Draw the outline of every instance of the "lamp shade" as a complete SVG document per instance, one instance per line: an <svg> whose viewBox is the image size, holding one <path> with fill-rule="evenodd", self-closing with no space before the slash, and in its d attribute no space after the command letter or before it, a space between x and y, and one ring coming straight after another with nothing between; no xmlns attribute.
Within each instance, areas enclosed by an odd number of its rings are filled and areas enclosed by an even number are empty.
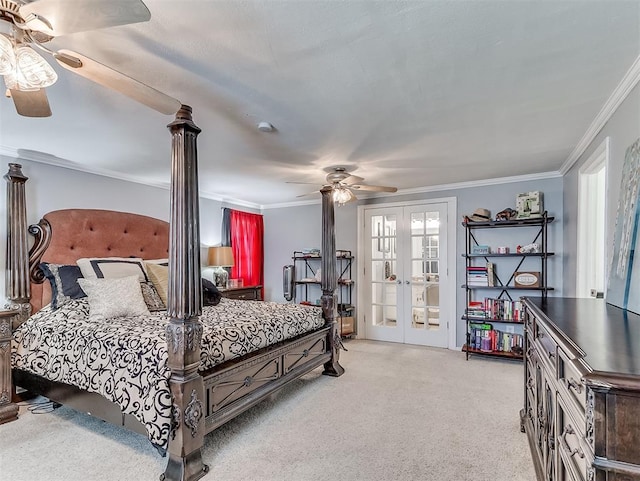
<svg viewBox="0 0 640 481"><path fill-rule="evenodd" d="M230 267L234 265L234 259L233 255L232 248L227 246L217 246L215 247L210 247L208 251L208 265L211 266Z"/></svg>

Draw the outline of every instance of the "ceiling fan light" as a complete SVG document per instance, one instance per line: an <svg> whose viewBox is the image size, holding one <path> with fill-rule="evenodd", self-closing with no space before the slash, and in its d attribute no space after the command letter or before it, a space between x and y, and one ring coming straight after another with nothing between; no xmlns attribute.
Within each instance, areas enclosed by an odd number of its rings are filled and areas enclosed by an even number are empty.
<svg viewBox="0 0 640 481"><path fill-rule="evenodd" d="M18 82L19 90L23 90L48 87L57 81L57 74L44 58L28 46L20 46L16 48L16 63L18 75L16 75Z"/></svg>
<svg viewBox="0 0 640 481"><path fill-rule="evenodd" d="M0 75L4 75L14 70L16 63L16 59L14 51L12 42L5 36L0 34Z"/></svg>
<svg viewBox="0 0 640 481"><path fill-rule="evenodd" d="M336 187L333 192L333 200L339 204L339 205L343 205L355 199L355 195L348 189L343 187Z"/></svg>

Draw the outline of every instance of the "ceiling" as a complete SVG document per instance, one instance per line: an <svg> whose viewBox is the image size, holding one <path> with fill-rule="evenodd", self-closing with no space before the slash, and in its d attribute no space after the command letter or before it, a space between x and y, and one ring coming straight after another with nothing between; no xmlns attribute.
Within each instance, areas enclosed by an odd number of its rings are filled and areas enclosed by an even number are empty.
<svg viewBox="0 0 640 481"><path fill-rule="evenodd" d="M194 122L203 130L198 139L200 189L204 196L265 206L298 201L297 195L317 189L324 181L326 167L344 165L368 183L397 186L400 190L502 177L558 171L640 52L640 1L456 1L270 0L194 1L144 0L152 15L149 22L55 37L50 48L74 50L148 84L193 107ZM0 152L157 185L168 185L170 173L170 135L165 127L172 119L55 65L60 80L46 90L54 116L43 119L19 117L9 99L0 98ZM267 134L256 129L259 121L271 122L277 130ZM314 185L288 184L290 180Z"/></svg>

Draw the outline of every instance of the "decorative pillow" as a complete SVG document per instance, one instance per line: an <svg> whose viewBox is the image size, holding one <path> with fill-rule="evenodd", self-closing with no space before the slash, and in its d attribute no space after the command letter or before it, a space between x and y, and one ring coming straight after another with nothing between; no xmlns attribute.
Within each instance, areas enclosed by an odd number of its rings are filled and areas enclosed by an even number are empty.
<svg viewBox="0 0 640 481"><path fill-rule="evenodd" d="M63 265L47 263L42 262L39 266L50 283L52 292L51 307L56 309L73 299L78 299L87 296L78 283L78 279L83 277L80 268L76 265Z"/></svg>
<svg viewBox="0 0 640 481"><path fill-rule="evenodd" d="M150 312L164 311L166 307L159 294L152 282L142 282L140 284L144 300Z"/></svg>
<svg viewBox="0 0 640 481"><path fill-rule="evenodd" d="M221 300L222 296L216 286L210 281L208 279L202 278L202 286L203 300L203 304L207 306L214 306L218 304Z"/></svg>
<svg viewBox="0 0 640 481"><path fill-rule="evenodd" d="M150 263L145 264L149 278L153 284L157 291L165 306L167 305L168 279L168 266Z"/></svg>
<svg viewBox="0 0 640 481"><path fill-rule="evenodd" d="M82 258L77 260L77 264L80 268L84 278L90 279L103 278L118 278L137 275L140 282L144 282L148 280L145 272L144 261L140 258L132 258L109 257L107 258Z"/></svg>
<svg viewBox="0 0 640 481"><path fill-rule="evenodd" d="M142 293L138 276L136 275L126 277L106 279L89 279L81 278L77 281L88 296L90 318L91 317L107 318L149 315L149 311L145 303Z"/></svg>
<svg viewBox="0 0 640 481"><path fill-rule="evenodd" d="M154 264L158 264L164 266L168 266L168 262L169 262L168 258L163 258L165 259L157 259L149 260L145 259L144 262L146 265L147 263Z"/></svg>

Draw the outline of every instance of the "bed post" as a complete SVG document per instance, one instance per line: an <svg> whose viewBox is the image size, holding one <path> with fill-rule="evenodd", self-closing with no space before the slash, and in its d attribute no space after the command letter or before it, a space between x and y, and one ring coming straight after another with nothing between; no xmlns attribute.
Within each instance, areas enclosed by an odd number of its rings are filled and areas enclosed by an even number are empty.
<svg viewBox="0 0 640 481"><path fill-rule="evenodd" d="M332 194L333 190L331 186L326 186L321 189L322 199L322 243L321 250L322 254L321 267L321 284L322 294L321 299L323 312L327 325L331 326L327 340L329 349L331 353L331 359L324 366L323 374L338 377L344 373L344 369L339 363L339 352L341 341L337 321L336 291L337 285L335 230L334 203Z"/></svg>
<svg viewBox="0 0 640 481"><path fill-rule="evenodd" d="M7 182L7 239L5 281L5 293L9 302L0 313L0 424L18 419L19 406L12 401L13 388L11 366L11 351L12 327L16 321L20 323L27 319L30 314L30 287L28 271L28 253L26 207L25 184L27 177L22 173L20 164L14 163L9 163L9 171L4 177Z"/></svg>
<svg viewBox="0 0 640 481"><path fill-rule="evenodd" d="M204 416L204 390L203 379L199 374L202 328L199 316L202 312L202 298L200 264L199 212L196 139L201 130L192 121L192 108L183 104L173 122L167 125L172 135L171 174L171 188L168 303L167 310L170 320L166 330L168 353L168 364L171 370L170 386L173 399L172 428L169 438L169 457L166 469L159 479L169 481L194 481L208 473L208 466L203 464L201 450L205 433Z"/></svg>
<svg viewBox="0 0 640 481"><path fill-rule="evenodd" d="M26 320L29 316L31 311L30 300L29 259L27 234L28 230L26 215L26 207L25 184L28 179L21 171L21 165L16 163L9 163L9 171L4 177L7 182L7 243L5 281L5 293L9 302L6 308L19 310L19 322Z"/></svg>

